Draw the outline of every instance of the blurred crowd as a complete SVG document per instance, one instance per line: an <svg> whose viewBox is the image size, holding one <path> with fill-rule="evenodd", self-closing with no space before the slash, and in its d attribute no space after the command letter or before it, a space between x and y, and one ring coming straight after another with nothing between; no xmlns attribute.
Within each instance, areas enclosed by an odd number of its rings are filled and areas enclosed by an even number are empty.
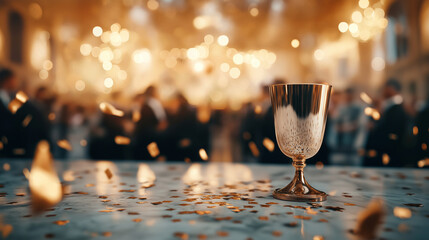
<svg viewBox="0 0 429 240"><path fill-rule="evenodd" d="M285 163L287 158L279 150L276 143L273 113L267 86L258 99L245 105L240 111L227 110L213 110L206 107L195 107L190 105L184 96L178 94L166 101L162 101L158 98L156 88L150 86L144 92L133 97L131 104L121 105L118 93L112 93L108 103L83 105L72 101L64 101L50 89L45 86L40 87L32 94L20 92L15 74L10 69L0 69L0 158L32 158L38 141L45 139L51 143L51 151L56 159L114 159L159 160L191 162L226 158L220 153L226 151L233 161L272 163ZM396 79L388 79L385 84L378 98L372 98L352 87L341 91L335 90L331 97L324 141L319 152L309 163L339 165L412 167L425 166L429 155L427 147L429 143L429 100L418 106L408 106L404 101L401 84ZM285 83L280 78L276 83Z"/></svg>

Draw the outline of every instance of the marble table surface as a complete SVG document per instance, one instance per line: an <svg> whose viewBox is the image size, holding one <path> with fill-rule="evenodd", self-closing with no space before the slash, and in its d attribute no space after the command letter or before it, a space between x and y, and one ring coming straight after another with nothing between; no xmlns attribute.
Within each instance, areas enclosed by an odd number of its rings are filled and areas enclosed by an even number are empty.
<svg viewBox="0 0 429 240"><path fill-rule="evenodd" d="M429 217L429 171L422 169L335 167L316 168L308 165L305 170L307 180L315 187L330 194L328 199L319 206L306 203L289 202L273 199L271 193L274 188L285 186L293 175L294 170L290 164L272 165L229 163L156 163L129 161L55 161L55 167L64 189L64 197L57 205L39 214L31 212L31 194L22 169L31 168L31 161L0 159L0 225L13 227L6 239L282 239L359 239L354 232L359 214L365 210L371 199L378 198L384 201L385 215L376 239L428 239ZM399 209L406 212L405 217L394 213L394 209ZM105 170L112 174L109 180Z"/></svg>

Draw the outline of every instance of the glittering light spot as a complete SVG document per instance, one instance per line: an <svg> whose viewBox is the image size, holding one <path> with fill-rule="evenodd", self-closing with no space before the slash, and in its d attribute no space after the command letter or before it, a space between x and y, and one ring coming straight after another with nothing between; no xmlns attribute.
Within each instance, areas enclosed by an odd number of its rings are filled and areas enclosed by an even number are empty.
<svg viewBox="0 0 429 240"><path fill-rule="evenodd" d="M214 37L210 34L206 35L205 34L204 41L207 45L208 44L212 44L214 41Z"/></svg>
<svg viewBox="0 0 429 240"><path fill-rule="evenodd" d="M368 7L369 5L369 0L359 0L359 7L363 9Z"/></svg>
<svg viewBox="0 0 429 240"><path fill-rule="evenodd" d="M84 56L88 56L90 55L92 50L92 46L89 44L87 43L85 43L81 45L80 48L80 53Z"/></svg>
<svg viewBox="0 0 429 240"><path fill-rule="evenodd" d="M221 46L227 46L229 42L229 38L225 35L220 35L217 39L218 44Z"/></svg>
<svg viewBox="0 0 429 240"><path fill-rule="evenodd" d="M113 24L112 24L110 28L112 32L119 32L120 28L121 30L121 25L119 23L115 23Z"/></svg>
<svg viewBox="0 0 429 240"><path fill-rule="evenodd" d="M350 33L354 34L352 33L357 33L359 30L358 25L355 23L353 23L349 25L349 29Z"/></svg>
<svg viewBox="0 0 429 240"><path fill-rule="evenodd" d="M384 70L385 66L385 60L381 57L374 57L371 62L371 66L374 71L380 71Z"/></svg>
<svg viewBox="0 0 429 240"><path fill-rule="evenodd" d="M53 68L53 64L52 61L48 60L45 60L43 63L43 68L48 71L52 69Z"/></svg>
<svg viewBox="0 0 429 240"><path fill-rule="evenodd" d="M293 39L291 42L291 46L294 48L298 48L300 44L300 41L297 39Z"/></svg>
<svg viewBox="0 0 429 240"><path fill-rule="evenodd" d="M70 182L75 180L74 172L71 170L66 170L63 174L63 179L64 181L68 181Z"/></svg>
<svg viewBox="0 0 429 240"><path fill-rule="evenodd" d="M244 59L243 60L243 55L239 53L238 53L234 55L233 58L233 62L238 65L241 65L243 63Z"/></svg>
<svg viewBox="0 0 429 240"><path fill-rule="evenodd" d="M338 26L339 31L343 33L345 33L348 29L349 26L348 25L346 22L340 22Z"/></svg>
<svg viewBox="0 0 429 240"><path fill-rule="evenodd" d="M49 74L47 70L43 69L39 71L39 78L43 80L46 80L49 76Z"/></svg>
<svg viewBox="0 0 429 240"><path fill-rule="evenodd" d="M222 63L220 66L221 71L224 72L228 72L230 68L230 65L227 63Z"/></svg>
<svg viewBox="0 0 429 240"><path fill-rule="evenodd" d="M78 91L84 91L84 90L86 86L85 82L82 80L77 80L75 83L75 89Z"/></svg>
<svg viewBox="0 0 429 240"><path fill-rule="evenodd" d="M314 58L319 61L323 60L325 56L325 54L323 50L319 49L317 49L314 53Z"/></svg>
<svg viewBox="0 0 429 240"><path fill-rule="evenodd" d="M315 165L316 169L320 169L318 170L323 169L324 165L321 161L318 161L318 163L317 161Z"/></svg>
<svg viewBox="0 0 429 240"><path fill-rule="evenodd" d="M103 31L101 27L99 26L95 26L92 31L93 35L96 37L100 37L103 33Z"/></svg>
<svg viewBox="0 0 429 240"><path fill-rule="evenodd" d="M254 8L249 9L251 10L249 11L251 16L255 17L259 15L259 11L258 8L252 7Z"/></svg>
<svg viewBox="0 0 429 240"><path fill-rule="evenodd" d="M152 57L150 51L147 49L143 49L139 50L136 50L133 54L133 61L136 63L150 63L152 59Z"/></svg>
<svg viewBox="0 0 429 240"><path fill-rule="evenodd" d="M252 140L248 145L250 150L251 150L252 155L256 157L259 157L260 153L259 150L256 145Z"/></svg>
<svg viewBox="0 0 429 240"><path fill-rule="evenodd" d="M148 10L149 9L153 11L157 10L159 8L159 4L158 1L154 0L149 0L147 3Z"/></svg>
<svg viewBox="0 0 429 240"><path fill-rule="evenodd" d="M429 165L429 158L425 158L427 159L419 160L417 163L418 167L422 168Z"/></svg>
<svg viewBox="0 0 429 240"><path fill-rule="evenodd" d="M239 78L240 74L241 74L240 70L236 67L234 67L230 69L229 73L231 78L235 79Z"/></svg>
<svg viewBox="0 0 429 240"><path fill-rule="evenodd" d="M360 11L355 11L353 12L351 17L353 22L358 23L362 22L362 19L363 17Z"/></svg>
<svg viewBox="0 0 429 240"><path fill-rule="evenodd" d="M112 78L106 78L104 81L104 86L107 88L112 88L114 83Z"/></svg>

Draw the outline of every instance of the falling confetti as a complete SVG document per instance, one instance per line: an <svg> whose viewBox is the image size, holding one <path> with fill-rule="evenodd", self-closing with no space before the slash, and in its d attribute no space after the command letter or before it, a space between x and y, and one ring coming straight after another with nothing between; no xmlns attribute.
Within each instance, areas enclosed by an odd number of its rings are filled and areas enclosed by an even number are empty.
<svg viewBox="0 0 429 240"><path fill-rule="evenodd" d="M208 156L206 151L204 150L206 149L201 148L199 151L200 158L205 161L209 160L208 159Z"/></svg>
<svg viewBox="0 0 429 240"><path fill-rule="evenodd" d="M419 160L417 164L418 166L418 167L422 168L429 165L429 158L425 158L427 159Z"/></svg>
<svg viewBox="0 0 429 240"><path fill-rule="evenodd" d="M4 163L3 165L3 169L6 171L10 171L11 168L9 163Z"/></svg>
<svg viewBox="0 0 429 240"><path fill-rule="evenodd" d="M149 153L153 158L157 157L160 153L160 152L156 143L157 142L154 142L150 143L147 147L147 149Z"/></svg>
<svg viewBox="0 0 429 240"><path fill-rule="evenodd" d="M385 215L385 211L384 200L378 198L373 199L363 211L359 213L355 230L354 231L357 235L365 239L371 239L375 238L380 227L383 221Z"/></svg>
<svg viewBox="0 0 429 240"><path fill-rule="evenodd" d="M14 99L11 101L10 102L8 106L9 111L10 111L14 114L28 101L28 97L24 92L20 91L18 91Z"/></svg>
<svg viewBox="0 0 429 240"><path fill-rule="evenodd" d="M382 156L382 161L383 165L388 165L390 161L390 158L388 154L384 153Z"/></svg>
<svg viewBox="0 0 429 240"><path fill-rule="evenodd" d="M374 102L372 100L367 93L363 92L361 92L360 97L366 104L370 105Z"/></svg>
<svg viewBox="0 0 429 240"><path fill-rule="evenodd" d="M22 122L23 127L27 127L31 121L32 120L32 116L31 115L27 115Z"/></svg>
<svg viewBox="0 0 429 240"><path fill-rule="evenodd" d="M53 159L49 149L49 143L46 141L41 141L37 146L35 156L33 161L29 178L29 186L31 191L32 197L32 206L34 212L39 212L56 204L61 201L62 195L62 187L57 174L55 171Z"/></svg>
<svg viewBox="0 0 429 240"><path fill-rule="evenodd" d="M413 135L418 135L419 130L417 126L414 126L413 129Z"/></svg>
<svg viewBox="0 0 429 240"><path fill-rule="evenodd" d="M132 113L132 121L135 122L139 122L141 118L141 114L138 110L134 110Z"/></svg>
<svg viewBox="0 0 429 240"><path fill-rule="evenodd" d="M57 143L58 146L63 149L70 151L72 150L72 147L69 141L64 139L63 140L59 140Z"/></svg>
<svg viewBox="0 0 429 240"><path fill-rule="evenodd" d="M106 175L109 180L113 177L113 173L109 170L111 169L108 169L108 168L104 171Z"/></svg>
<svg viewBox="0 0 429 240"><path fill-rule="evenodd" d="M121 145L129 145L131 142L130 138L123 136L116 136L114 140L116 144Z"/></svg>
<svg viewBox="0 0 429 240"><path fill-rule="evenodd" d="M250 150L251 150L252 155L256 157L259 157L260 153L256 145L252 140L248 145Z"/></svg>
<svg viewBox="0 0 429 240"><path fill-rule="evenodd" d="M59 220L52 222L57 225L62 226L67 224L71 221L67 220Z"/></svg>
<svg viewBox="0 0 429 240"><path fill-rule="evenodd" d="M106 114L115 116L119 117L123 117L124 116L124 112L115 108L114 106L108 103L104 102L100 103L99 107L102 112Z"/></svg>
<svg viewBox="0 0 429 240"><path fill-rule="evenodd" d="M267 138L264 138L263 140L263 144L266 149L271 152L273 152L275 148L275 144L274 143L271 139Z"/></svg>

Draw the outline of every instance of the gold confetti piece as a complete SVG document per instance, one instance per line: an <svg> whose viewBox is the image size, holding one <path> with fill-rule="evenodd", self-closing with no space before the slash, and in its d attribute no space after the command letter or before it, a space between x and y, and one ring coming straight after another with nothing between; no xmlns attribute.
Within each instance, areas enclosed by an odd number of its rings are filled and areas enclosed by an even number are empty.
<svg viewBox="0 0 429 240"><path fill-rule="evenodd" d="M383 165L388 165L389 161L390 163L390 158L388 154L384 153L382 156L382 161Z"/></svg>
<svg viewBox="0 0 429 240"><path fill-rule="evenodd" d="M121 189L123 190L119 190L119 192L125 192L132 193L136 191L132 189L126 189L128 190L124 189Z"/></svg>
<svg viewBox="0 0 429 240"><path fill-rule="evenodd" d="M104 102L101 102L99 106L100 109L103 113L119 117L123 117L124 116L124 112L115 108L114 106L108 103Z"/></svg>
<svg viewBox="0 0 429 240"><path fill-rule="evenodd" d="M225 231L218 231L216 232L218 236L223 237L228 237L229 235L229 233Z"/></svg>
<svg viewBox="0 0 429 240"><path fill-rule="evenodd" d="M29 186L31 191L32 197L32 207L34 212L39 212L58 203L62 198L63 193L61 184L58 176L55 171L54 164L49 148L49 143L46 141L41 141L37 146L35 156L32 164L31 171L29 177Z"/></svg>
<svg viewBox="0 0 429 240"><path fill-rule="evenodd" d="M0 141L0 149L1 151L4 147L4 145L2 141Z"/></svg>
<svg viewBox="0 0 429 240"><path fill-rule="evenodd" d="M295 227L299 224L296 222L291 222L289 223L285 223L284 226L289 227Z"/></svg>
<svg viewBox="0 0 429 240"><path fill-rule="evenodd" d="M138 223L142 221L142 219L140 218L136 218L131 220L134 222L137 222Z"/></svg>
<svg viewBox="0 0 429 240"><path fill-rule="evenodd" d="M419 160L417 164L418 166L418 167L422 168L429 165L429 158L425 158L427 159Z"/></svg>
<svg viewBox="0 0 429 240"><path fill-rule="evenodd" d="M359 213L355 230L354 231L357 235L365 239L371 239L375 238L380 227L383 221L385 214L385 209L384 202L381 198L376 198L371 201L365 209Z"/></svg>
<svg viewBox="0 0 429 240"><path fill-rule="evenodd" d="M172 219L171 222L181 222L181 219Z"/></svg>
<svg viewBox="0 0 429 240"><path fill-rule="evenodd" d="M137 212L128 212L128 215L141 215Z"/></svg>
<svg viewBox="0 0 429 240"><path fill-rule="evenodd" d="M254 109L254 113L257 114L261 114L262 112L262 106L258 104L257 104Z"/></svg>
<svg viewBox="0 0 429 240"><path fill-rule="evenodd" d="M3 168L5 171L9 171L11 168L9 163L5 163L3 164Z"/></svg>
<svg viewBox="0 0 429 240"><path fill-rule="evenodd" d="M24 168L23 170L23 174L28 181L30 174L30 170L29 172L28 168Z"/></svg>
<svg viewBox="0 0 429 240"><path fill-rule="evenodd" d="M272 234L273 236L278 237L282 236L283 233L280 231L273 231Z"/></svg>
<svg viewBox="0 0 429 240"><path fill-rule="evenodd" d="M189 239L189 235L185 233L181 232L176 232L175 234L174 232L174 236L182 240L187 240Z"/></svg>
<svg viewBox="0 0 429 240"><path fill-rule="evenodd" d="M268 138L264 138L263 140L263 144L265 148L271 152L273 152L275 148L275 144L274 143L271 139Z"/></svg>
<svg viewBox="0 0 429 240"><path fill-rule="evenodd" d="M80 139L80 144L82 147L86 147L87 145L87 140L83 139L81 141Z"/></svg>
<svg viewBox="0 0 429 240"><path fill-rule="evenodd" d="M318 170L323 169L324 165L321 161L317 161L315 165L316 169L320 169Z"/></svg>
<svg viewBox="0 0 429 240"><path fill-rule="evenodd" d="M393 212L395 216L402 219L406 219L411 218L412 214L411 210L407 208L399 207L395 207Z"/></svg>
<svg viewBox="0 0 429 240"><path fill-rule="evenodd" d="M112 232L104 232L103 231L102 236L107 237L111 237L112 236Z"/></svg>
<svg viewBox="0 0 429 240"><path fill-rule="evenodd" d="M363 92L361 92L360 97L366 104L370 105L374 102L372 100L367 93Z"/></svg>
<svg viewBox="0 0 429 240"><path fill-rule="evenodd" d="M368 157L371 157L372 158L377 156L377 151L372 149L368 151Z"/></svg>
<svg viewBox="0 0 429 240"><path fill-rule="evenodd" d="M306 211L307 214L315 215L319 213L318 212L314 210L309 207L308 207Z"/></svg>
<svg viewBox="0 0 429 240"><path fill-rule="evenodd" d="M86 184L85 187L94 187L96 185L92 184Z"/></svg>
<svg viewBox="0 0 429 240"><path fill-rule="evenodd" d="M58 220L53 222L54 224L62 226L67 224L71 221L67 220Z"/></svg>
<svg viewBox="0 0 429 240"><path fill-rule="evenodd" d="M75 180L74 173L72 170L67 170L63 173L63 177L64 181L66 181L70 182Z"/></svg>
<svg viewBox="0 0 429 240"><path fill-rule="evenodd" d="M313 238L313 240L324 240L324 237L320 235L315 235Z"/></svg>
<svg viewBox="0 0 429 240"><path fill-rule="evenodd" d="M428 147L426 143L422 143L421 145L421 149L424 151L425 151L429 148ZM0 143L1 145L1 141ZM0 148L1 150L1 146Z"/></svg>
<svg viewBox="0 0 429 240"><path fill-rule="evenodd" d="M72 149L72 147L69 141L65 139L61 140L60 139L57 143L57 144L59 147L69 151L73 150Z"/></svg>
<svg viewBox="0 0 429 240"><path fill-rule="evenodd" d="M16 94L15 98L19 101L24 104L25 103L27 102L29 98L28 97L23 91L18 91Z"/></svg>
<svg viewBox="0 0 429 240"><path fill-rule="evenodd" d="M419 130L417 126L414 126L413 129L413 135L418 135Z"/></svg>
<svg viewBox="0 0 429 240"><path fill-rule="evenodd" d="M150 143L147 147L147 149L149 153L153 158L157 157L160 153L159 149L156 143L157 142L154 142Z"/></svg>
<svg viewBox="0 0 429 240"><path fill-rule="evenodd" d="M9 111L13 114L15 114L23 104L18 100L17 99L13 99L12 102L11 100L8 106Z"/></svg>
<svg viewBox="0 0 429 240"><path fill-rule="evenodd" d="M9 224L4 224L0 223L0 232L2 232L2 238L5 239L8 237L13 230L13 226Z"/></svg>
<svg viewBox="0 0 429 240"><path fill-rule="evenodd" d="M208 160L208 156L206 150L202 148L200 149L199 150L199 155L202 160L206 161Z"/></svg>
<svg viewBox="0 0 429 240"><path fill-rule="evenodd" d="M106 175L109 180L113 177L113 173L111 172L109 168L108 168L104 171Z"/></svg>
<svg viewBox="0 0 429 240"><path fill-rule="evenodd" d="M297 219L307 220L311 220L313 218L310 216L296 215L293 217Z"/></svg>
<svg viewBox="0 0 429 240"><path fill-rule="evenodd" d="M180 139L179 146L183 148L188 147L191 145L191 140L189 138L185 138L181 140Z"/></svg>
<svg viewBox="0 0 429 240"><path fill-rule="evenodd" d="M395 134L391 133L390 135L389 133L389 139L393 140L397 140L398 138L399 137Z"/></svg>
<svg viewBox="0 0 429 240"><path fill-rule="evenodd" d="M262 221L267 221L270 219L266 216L259 216L258 219Z"/></svg>
<svg viewBox="0 0 429 240"><path fill-rule="evenodd" d="M349 203L344 203L345 206L355 206L357 204Z"/></svg>
<svg viewBox="0 0 429 240"><path fill-rule="evenodd" d="M32 116L31 115L27 115L22 122L23 127L27 127L31 121L32 120Z"/></svg>
<svg viewBox="0 0 429 240"><path fill-rule="evenodd" d="M259 150L256 145L252 140L248 145L250 150L251 150L252 155L256 157L259 157L260 153Z"/></svg>
<svg viewBox="0 0 429 240"><path fill-rule="evenodd" d="M134 110L132 113L132 121L135 122L139 122L141 118L141 114L138 110Z"/></svg>
<svg viewBox="0 0 429 240"><path fill-rule="evenodd" d="M317 221L322 222L328 222L328 220L326 219L320 219Z"/></svg>
<svg viewBox="0 0 429 240"><path fill-rule="evenodd" d="M206 240L207 239L207 235L203 234L200 234L196 237L198 237L198 240Z"/></svg>
<svg viewBox="0 0 429 240"><path fill-rule="evenodd" d="M114 140L117 145L129 145L131 142L130 138L123 136L116 136Z"/></svg>
<svg viewBox="0 0 429 240"><path fill-rule="evenodd" d="M54 121L56 117L55 113L49 113L48 118L50 121Z"/></svg>

